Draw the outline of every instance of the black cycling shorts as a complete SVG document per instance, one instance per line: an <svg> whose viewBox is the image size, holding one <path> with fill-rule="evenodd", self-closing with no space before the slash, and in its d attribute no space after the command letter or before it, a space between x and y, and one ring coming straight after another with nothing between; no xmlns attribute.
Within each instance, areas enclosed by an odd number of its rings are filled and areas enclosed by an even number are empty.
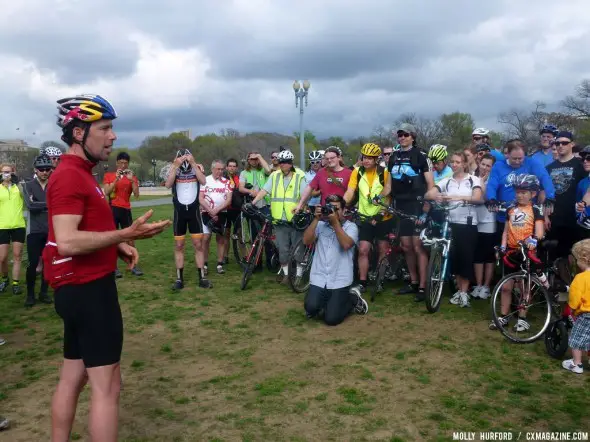
<svg viewBox="0 0 590 442"><path fill-rule="evenodd" d="M0 244L4 245L13 242L24 243L26 238L26 228L16 228L12 229L0 229Z"/></svg>
<svg viewBox="0 0 590 442"><path fill-rule="evenodd" d="M387 240L387 235L393 231L393 219L384 221L378 222L374 225L369 222L361 222L359 225L359 241L363 241L372 242L375 240Z"/></svg>
<svg viewBox="0 0 590 442"><path fill-rule="evenodd" d="M55 301L55 310L62 319L64 324L64 359L81 360L87 368L110 365L120 362L123 343L123 324L114 274L110 274L94 281L80 285L68 285L57 288L54 295Z"/></svg>
<svg viewBox="0 0 590 442"><path fill-rule="evenodd" d="M131 209L124 208L112 206L112 211L115 224L117 229L123 229L128 227L132 225L133 221L132 216Z"/></svg>
<svg viewBox="0 0 590 442"><path fill-rule="evenodd" d="M203 223L200 211L200 206L197 204L186 206L175 206L174 209L173 228L173 232L175 239L183 239L188 231L193 236L203 234Z"/></svg>
<svg viewBox="0 0 590 442"><path fill-rule="evenodd" d="M399 233L399 237L404 237L419 236L420 232L425 227L422 225L416 225L415 221L405 218L400 218ZM423 212L423 205L420 203L412 201L396 201L395 207L399 210L408 215L415 216L421 216Z"/></svg>

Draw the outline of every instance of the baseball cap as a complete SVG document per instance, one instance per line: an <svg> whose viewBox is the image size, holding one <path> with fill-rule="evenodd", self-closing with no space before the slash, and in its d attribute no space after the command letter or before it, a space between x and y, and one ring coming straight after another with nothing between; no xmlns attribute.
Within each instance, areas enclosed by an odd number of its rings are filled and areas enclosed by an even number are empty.
<svg viewBox="0 0 590 442"><path fill-rule="evenodd" d="M415 126L411 125L413 124L406 123L402 123L396 131L396 133L399 132L403 132L413 134L417 133Z"/></svg>
<svg viewBox="0 0 590 442"><path fill-rule="evenodd" d="M572 132L566 131L561 131L557 134L556 138L567 138L571 141L574 141L574 138Z"/></svg>

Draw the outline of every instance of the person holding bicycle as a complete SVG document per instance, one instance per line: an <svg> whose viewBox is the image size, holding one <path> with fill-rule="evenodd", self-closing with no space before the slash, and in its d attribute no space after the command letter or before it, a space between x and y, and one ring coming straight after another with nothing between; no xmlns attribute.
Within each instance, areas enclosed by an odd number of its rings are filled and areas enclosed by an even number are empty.
<svg viewBox="0 0 590 442"><path fill-rule="evenodd" d="M270 198L270 208L271 216L275 225L276 243L279 254L279 260L281 268L277 277L278 282L285 285L289 284L288 272L289 268L289 256L291 248L301 239L301 232L295 229L291 222L299 201L307 184L303 173L300 169L296 169L293 164L294 156L292 152L287 149L278 153L279 170L272 173L262 189L258 192L251 204L254 206L269 194Z"/></svg>
<svg viewBox="0 0 590 442"><path fill-rule="evenodd" d="M378 165L378 157L382 154L379 146L373 143L367 143L361 148L362 160L362 165L355 168L351 175L347 190L344 196L345 204L350 205L358 192L358 213L362 217L359 232L358 264L360 285L362 290L366 290L369 267L369 257L373 242L377 240L379 251L378 261L386 255L388 246L387 236L392 230L391 214L381 215L382 209L378 202L389 195L391 187L391 182L389 172Z"/></svg>
<svg viewBox="0 0 590 442"><path fill-rule="evenodd" d="M453 245L450 259L452 272L456 277L458 289L449 302L462 307L469 307L469 286L472 279L474 269L473 264L478 233L477 228L477 211L471 207L458 207L448 213ZM479 178L467 172L469 165L465 152L458 152L451 155L450 165L454 176L442 180L426 193L425 198L441 203L442 202L461 201L465 203L479 202L482 198L482 192Z"/></svg>
<svg viewBox="0 0 590 442"><path fill-rule="evenodd" d="M325 207L315 207L314 218L303 234L303 242L307 247L317 241L310 276L310 286L304 302L304 307L308 318L318 317L323 310L323 320L327 325L334 326L340 324L350 314L353 309L360 314L365 314L368 310L368 303L362 298L361 291L358 287L351 287L354 279L354 247L358 242L359 230L356 224L344 218L344 199L338 195L328 195Z"/></svg>
<svg viewBox="0 0 590 442"><path fill-rule="evenodd" d="M516 192L516 204L508 208L506 212L506 218L500 251L504 256L504 263L514 267L520 260L517 251L520 247L520 243L524 242L529 251L536 250L538 240L544 237L544 217L540 208L532 203L540 189L539 179L535 175L521 174L514 177L513 186ZM499 320L503 327L510 321L509 311L511 305L513 282L509 281L502 286L501 309L501 316ZM526 311L519 311L519 317L517 323L514 327L514 331L521 332L528 330L530 326L526 319ZM497 325L492 321L489 326L490 330L495 330ZM539 260L535 256L530 258L533 263L540 264Z"/></svg>

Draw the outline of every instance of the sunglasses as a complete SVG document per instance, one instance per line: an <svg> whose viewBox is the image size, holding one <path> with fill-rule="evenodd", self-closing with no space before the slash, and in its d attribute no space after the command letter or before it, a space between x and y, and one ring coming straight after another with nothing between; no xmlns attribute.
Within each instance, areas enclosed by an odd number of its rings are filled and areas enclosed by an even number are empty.
<svg viewBox="0 0 590 442"><path fill-rule="evenodd" d="M271 159L274 160L278 158L278 156L271 156Z"/></svg>
<svg viewBox="0 0 590 442"><path fill-rule="evenodd" d="M40 172L48 172L52 170L52 168L38 168L37 170Z"/></svg>
<svg viewBox="0 0 590 442"><path fill-rule="evenodd" d="M555 146L566 146L572 142L570 141L558 141L554 142Z"/></svg>
<svg viewBox="0 0 590 442"><path fill-rule="evenodd" d="M582 156L580 157L583 162L588 161L590 161L590 155L585 155L587 156Z"/></svg>
<svg viewBox="0 0 590 442"><path fill-rule="evenodd" d="M383 156L389 156L393 153L391 152L385 152L384 151Z"/></svg>
<svg viewBox="0 0 590 442"><path fill-rule="evenodd" d="M279 160L279 164L293 164L292 160Z"/></svg>
<svg viewBox="0 0 590 442"><path fill-rule="evenodd" d="M321 160L319 161L315 160L317 161L310 161L310 164L314 165L317 164L321 164Z"/></svg>
<svg viewBox="0 0 590 442"><path fill-rule="evenodd" d="M398 138L406 138L411 136L410 134L406 133L399 133L397 134Z"/></svg>

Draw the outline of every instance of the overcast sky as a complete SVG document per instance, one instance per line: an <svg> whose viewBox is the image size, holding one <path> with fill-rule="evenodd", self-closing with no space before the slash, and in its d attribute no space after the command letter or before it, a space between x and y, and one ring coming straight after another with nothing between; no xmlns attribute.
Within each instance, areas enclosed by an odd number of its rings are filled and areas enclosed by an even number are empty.
<svg viewBox="0 0 590 442"><path fill-rule="evenodd" d="M590 60L587 49L590 38L590 8L587 0L489 0L478 2L471 0L297 0L218 0L214 1L184 0L103 0L97 3L79 0L3 0L0 21L0 138L24 138L31 144L60 137L55 121L55 99L78 93L100 93L114 104L120 116L116 123L120 145L136 146L146 135L159 135L190 128L194 135L226 128L291 134L300 127L292 87L293 79L309 79L312 85L305 114L306 127L321 137L367 135L375 125L391 123L400 113L409 112L432 115L459 110L472 113L478 126L497 127L497 113L511 107L526 107L538 99L554 105L584 78L590 78Z"/></svg>

